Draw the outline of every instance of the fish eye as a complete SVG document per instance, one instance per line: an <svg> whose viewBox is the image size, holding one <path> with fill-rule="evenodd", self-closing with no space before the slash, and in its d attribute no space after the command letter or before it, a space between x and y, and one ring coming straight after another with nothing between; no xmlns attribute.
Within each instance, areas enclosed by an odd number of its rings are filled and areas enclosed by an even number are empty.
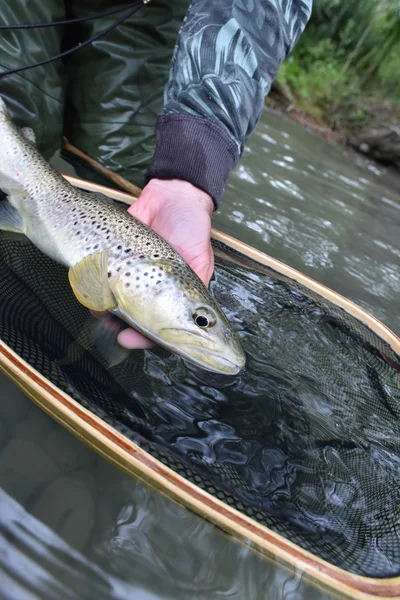
<svg viewBox="0 0 400 600"><path fill-rule="evenodd" d="M196 315L195 317L195 321L198 326L202 328L208 328L210 323L206 316L202 315Z"/></svg>
<svg viewBox="0 0 400 600"><path fill-rule="evenodd" d="M201 307L201 308L196 309L195 313L193 314L193 318L196 325L202 329L206 329L214 326L216 322L216 318L214 313L209 309Z"/></svg>

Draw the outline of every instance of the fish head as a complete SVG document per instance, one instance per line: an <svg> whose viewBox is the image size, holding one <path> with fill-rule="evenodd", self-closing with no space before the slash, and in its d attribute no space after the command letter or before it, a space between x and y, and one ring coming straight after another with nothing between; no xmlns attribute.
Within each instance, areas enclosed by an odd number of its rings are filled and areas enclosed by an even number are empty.
<svg viewBox="0 0 400 600"><path fill-rule="evenodd" d="M118 309L123 319L154 341L202 368L216 373L236 374L245 366L245 355L228 319L214 300L207 288L185 262L158 260L140 260L122 273L114 284L109 281L118 304Z"/></svg>

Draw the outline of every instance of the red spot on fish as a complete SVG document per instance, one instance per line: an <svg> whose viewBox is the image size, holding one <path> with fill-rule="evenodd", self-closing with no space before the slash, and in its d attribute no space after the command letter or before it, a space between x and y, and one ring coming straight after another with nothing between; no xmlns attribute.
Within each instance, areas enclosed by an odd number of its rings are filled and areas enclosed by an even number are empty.
<svg viewBox="0 0 400 600"><path fill-rule="evenodd" d="M16 176L19 177L20 175L20 173L16 173Z"/></svg>

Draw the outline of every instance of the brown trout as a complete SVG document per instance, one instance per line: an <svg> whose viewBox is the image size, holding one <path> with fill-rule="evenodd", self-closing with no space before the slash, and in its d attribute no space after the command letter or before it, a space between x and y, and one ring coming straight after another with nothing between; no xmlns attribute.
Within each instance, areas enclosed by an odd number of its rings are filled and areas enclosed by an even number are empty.
<svg viewBox="0 0 400 600"><path fill-rule="evenodd" d="M23 233L45 254L69 268L69 280L77 300L90 310L111 312L155 342L200 367L218 373L235 374L245 366L245 356L228 320L204 284L174 249L151 229L128 214L126 208L113 202L75 188L50 166L35 148L32 130L20 130L12 121L4 102L0 97L0 188L7 196L7 200L0 202L0 229Z"/></svg>

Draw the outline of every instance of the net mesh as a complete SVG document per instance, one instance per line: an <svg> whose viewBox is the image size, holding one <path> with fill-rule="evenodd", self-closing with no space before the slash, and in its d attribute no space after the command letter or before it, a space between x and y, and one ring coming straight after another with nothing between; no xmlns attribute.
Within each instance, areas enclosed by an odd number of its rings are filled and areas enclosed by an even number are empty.
<svg viewBox="0 0 400 600"><path fill-rule="evenodd" d="M92 316L76 301L69 285L66 270L46 257L26 240L0 231L0 338L50 381L179 474L221 500L312 553L352 573L379 578L400 574L400 361L389 345L363 324L315 292L215 241L216 269L211 289L238 333L248 358L244 374L230 378L200 371L160 348L133 352L120 366L109 368L92 341Z"/></svg>

